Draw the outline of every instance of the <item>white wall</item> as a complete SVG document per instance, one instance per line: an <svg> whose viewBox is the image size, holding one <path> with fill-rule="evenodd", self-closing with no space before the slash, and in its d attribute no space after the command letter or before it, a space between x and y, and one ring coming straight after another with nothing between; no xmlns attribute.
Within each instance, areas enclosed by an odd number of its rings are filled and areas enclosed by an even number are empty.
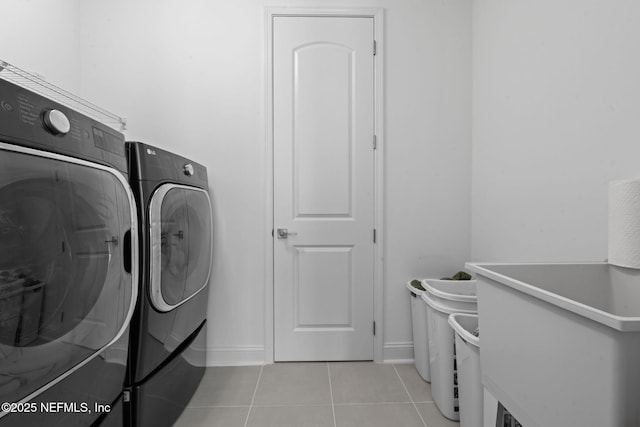
<svg viewBox="0 0 640 427"><path fill-rule="evenodd" d="M607 181L640 176L640 27L640 3L632 1L594 1L572 0L560 2L549 0L518 2L507 0L479 0L474 3L473 32L473 120L472 259L488 261L523 261L604 260L607 255Z"/></svg>
<svg viewBox="0 0 640 427"><path fill-rule="evenodd" d="M80 77L79 0L15 0L13 1L3 1L1 6L2 26L0 40L0 59L27 71L37 73L53 84L77 93L80 87Z"/></svg>
<svg viewBox="0 0 640 427"><path fill-rule="evenodd" d="M386 203L385 306L385 359L400 359L406 356L405 345L411 338L408 292L404 286L410 278L448 276L461 269L470 255L470 240L471 42L471 1L464 0L442 1L388 1L376 3L386 9L385 54L386 115L385 188Z"/></svg>
<svg viewBox="0 0 640 427"><path fill-rule="evenodd" d="M264 229L264 73L264 6L327 6L324 2L243 0L233 1L91 1L82 1L81 49L83 95L130 119L126 136L177 151L202 162L208 168L215 215L215 262L211 284L209 344L210 364L258 363L264 359L264 237L272 231ZM469 0L438 1L394 0L346 0L335 6L385 7L386 145L386 193L385 324L386 359L412 358L408 292L403 285L411 277L448 275L460 269L469 255L470 223L470 114L471 4Z"/></svg>

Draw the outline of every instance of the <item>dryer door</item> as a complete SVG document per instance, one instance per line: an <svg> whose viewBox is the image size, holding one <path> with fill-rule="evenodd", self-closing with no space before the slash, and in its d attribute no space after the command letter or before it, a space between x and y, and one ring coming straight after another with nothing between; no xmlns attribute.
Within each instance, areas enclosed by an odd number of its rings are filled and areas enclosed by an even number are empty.
<svg viewBox="0 0 640 427"><path fill-rule="evenodd" d="M150 226L151 266L151 299L154 307L161 312L169 312L192 298L206 287L210 274L212 254L212 218L209 194L204 189L174 184L165 184L157 189L152 197L149 210Z"/></svg>
<svg viewBox="0 0 640 427"><path fill-rule="evenodd" d="M97 356L125 333L134 308L137 295L137 219L133 197L124 176L114 169L64 156L0 143L0 402L27 401L43 392Z"/></svg>

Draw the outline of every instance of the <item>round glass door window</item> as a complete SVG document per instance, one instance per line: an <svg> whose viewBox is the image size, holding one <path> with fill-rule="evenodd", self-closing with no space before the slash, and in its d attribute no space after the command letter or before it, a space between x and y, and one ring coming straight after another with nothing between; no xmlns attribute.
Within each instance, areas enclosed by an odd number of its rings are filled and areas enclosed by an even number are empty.
<svg viewBox="0 0 640 427"><path fill-rule="evenodd" d="M101 350L123 333L133 308L136 293L131 272L131 230L136 224L130 193L121 175L111 169L56 155L33 155L34 150L14 151L2 149L0 153L0 401L13 402L23 399Z"/></svg>
<svg viewBox="0 0 640 427"><path fill-rule="evenodd" d="M151 237L151 296L154 307L160 311L169 311L193 297L206 286L210 275L212 248L212 222L210 200L207 192L201 189L167 183L155 192L150 205Z"/></svg>

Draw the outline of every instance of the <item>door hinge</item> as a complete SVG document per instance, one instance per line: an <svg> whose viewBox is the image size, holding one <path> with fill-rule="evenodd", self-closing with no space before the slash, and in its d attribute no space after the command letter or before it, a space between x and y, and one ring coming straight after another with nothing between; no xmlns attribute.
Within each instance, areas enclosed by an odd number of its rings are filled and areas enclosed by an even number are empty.
<svg viewBox="0 0 640 427"><path fill-rule="evenodd" d="M376 323L377 322L373 321L373 334L375 337L376 333Z"/></svg>
<svg viewBox="0 0 640 427"><path fill-rule="evenodd" d="M130 391L128 390L124 390L123 393L123 401L126 402L130 402L131 398L130 397Z"/></svg>
<svg viewBox="0 0 640 427"><path fill-rule="evenodd" d="M377 149L377 135L374 134L373 137L373 148L374 150Z"/></svg>
<svg viewBox="0 0 640 427"><path fill-rule="evenodd" d="M377 53L377 44L375 40L373 42L373 55L375 56Z"/></svg>
<svg viewBox="0 0 640 427"><path fill-rule="evenodd" d="M376 243L376 229L373 229L373 243Z"/></svg>

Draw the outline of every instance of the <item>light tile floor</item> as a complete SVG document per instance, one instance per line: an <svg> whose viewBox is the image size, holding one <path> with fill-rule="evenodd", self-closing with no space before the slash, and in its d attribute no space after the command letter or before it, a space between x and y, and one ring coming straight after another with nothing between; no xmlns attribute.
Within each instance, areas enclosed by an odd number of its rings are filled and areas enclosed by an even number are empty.
<svg viewBox="0 0 640 427"><path fill-rule="evenodd" d="M196 393L174 426L179 427L388 427L458 427L459 423L450 421L442 416L432 400L430 385L422 380L412 364L376 364L368 362L323 362L319 363L280 363L263 366L231 367L212 367L208 369Z"/></svg>

